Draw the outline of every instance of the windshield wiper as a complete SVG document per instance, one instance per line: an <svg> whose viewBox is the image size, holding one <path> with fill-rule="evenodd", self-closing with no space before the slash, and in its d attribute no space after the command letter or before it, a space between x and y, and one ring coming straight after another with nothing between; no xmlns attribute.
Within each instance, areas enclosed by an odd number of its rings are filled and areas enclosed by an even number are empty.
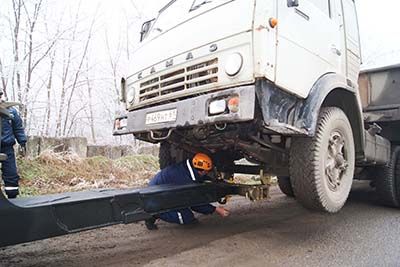
<svg viewBox="0 0 400 267"><path fill-rule="evenodd" d="M168 8L174 3L178 0L172 0L166 4L160 11L159 9L159 13L161 13Z"/></svg>
<svg viewBox="0 0 400 267"><path fill-rule="evenodd" d="M190 12L194 11L201 7L201 6L212 2L213 1L208 0L208 1L206 0L201 3L195 6L194 5L196 1L193 2L192 6L189 11Z"/></svg>

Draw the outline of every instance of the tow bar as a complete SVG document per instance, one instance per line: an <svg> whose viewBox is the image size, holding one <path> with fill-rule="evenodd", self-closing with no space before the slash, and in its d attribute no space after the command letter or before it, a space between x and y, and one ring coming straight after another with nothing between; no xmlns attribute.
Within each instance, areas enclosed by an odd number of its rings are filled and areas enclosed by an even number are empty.
<svg viewBox="0 0 400 267"><path fill-rule="evenodd" d="M7 199L0 192L0 247L49 238L122 223L126 224L136 222L150 218L150 216L171 210L209 203L216 202L229 195L240 195L245 196L254 201L268 197L268 191L270 184L252 185L240 185L221 182L184 185L177 186L173 185L153 186L141 189L122 190L118 189L108 189L66 193L33 197L19 198L12 200Z"/></svg>

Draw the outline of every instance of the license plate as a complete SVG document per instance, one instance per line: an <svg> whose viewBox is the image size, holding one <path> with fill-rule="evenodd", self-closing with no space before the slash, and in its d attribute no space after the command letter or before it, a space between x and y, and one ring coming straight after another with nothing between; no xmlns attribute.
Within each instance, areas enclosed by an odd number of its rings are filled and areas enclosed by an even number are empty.
<svg viewBox="0 0 400 267"><path fill-rule="evenodd" d="M175 109L170 109L172 110L167 110L146 114L146 125L161 123L175 121L177 116L177 110Z"/></svg>

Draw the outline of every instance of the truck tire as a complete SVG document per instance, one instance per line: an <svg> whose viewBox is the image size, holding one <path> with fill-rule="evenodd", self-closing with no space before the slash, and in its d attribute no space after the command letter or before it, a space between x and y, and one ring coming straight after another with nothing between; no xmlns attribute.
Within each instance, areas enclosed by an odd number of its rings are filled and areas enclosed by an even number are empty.
<svg viewBox="0 0 400 267"><path fill-rule="evenodd" d="M385 166L377 167L377 176L375 182L377 195L380 202L384 205L397 208L400 207L400 147L398 146L392 149L392 153L390 161Z"/></svg>
<svg viewBox="0 0 400 267"><path fill-rule="evenodd" d="M159 163L160 169L164 169L166 167L175 163L176 163L174 158L172 157L171 152L171 147L170 143L166 142L162 142L161 144L160 142L159 155Z"/></svg>
<svg viewBox="0 0 400 267"><path fill-rule="evenodd" d="M294 194L290 179L290 177L286 176L279 176L281 177L277 177L278 181L278 185L280 189L286 196L290 197L294 197Z"/></svg>
<svg viewBox="0 0 400 267"><path fill-rule="evenodd" d="M340 109L336 107L323 107L320 112L314 137L310 138L293 138L290 153L290 174L294 194L297 200L305 207L312 210L334 213L339 211L345 203L351 189L354 173L355 155L354 140L351 125L345 113Z"/></svg>

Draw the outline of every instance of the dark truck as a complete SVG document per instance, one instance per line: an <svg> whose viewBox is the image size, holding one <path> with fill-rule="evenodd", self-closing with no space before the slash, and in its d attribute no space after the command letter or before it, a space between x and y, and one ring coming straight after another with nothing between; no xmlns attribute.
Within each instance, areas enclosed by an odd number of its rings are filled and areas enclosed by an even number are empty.
<svg viewBox="0 0 400 267"><path fill-rule="evenodd" d="M400 64L361 71L359 78L359 90L362 103L365 124L369 126L369 131L373 134L378 133L391 142L391 155L389 161L382 165L375 168L367 167L359 172L360 179L368 179L372 180L380 199L383 204L394 207L400 207L400 163L399 159L400 153Z"/></svg>

